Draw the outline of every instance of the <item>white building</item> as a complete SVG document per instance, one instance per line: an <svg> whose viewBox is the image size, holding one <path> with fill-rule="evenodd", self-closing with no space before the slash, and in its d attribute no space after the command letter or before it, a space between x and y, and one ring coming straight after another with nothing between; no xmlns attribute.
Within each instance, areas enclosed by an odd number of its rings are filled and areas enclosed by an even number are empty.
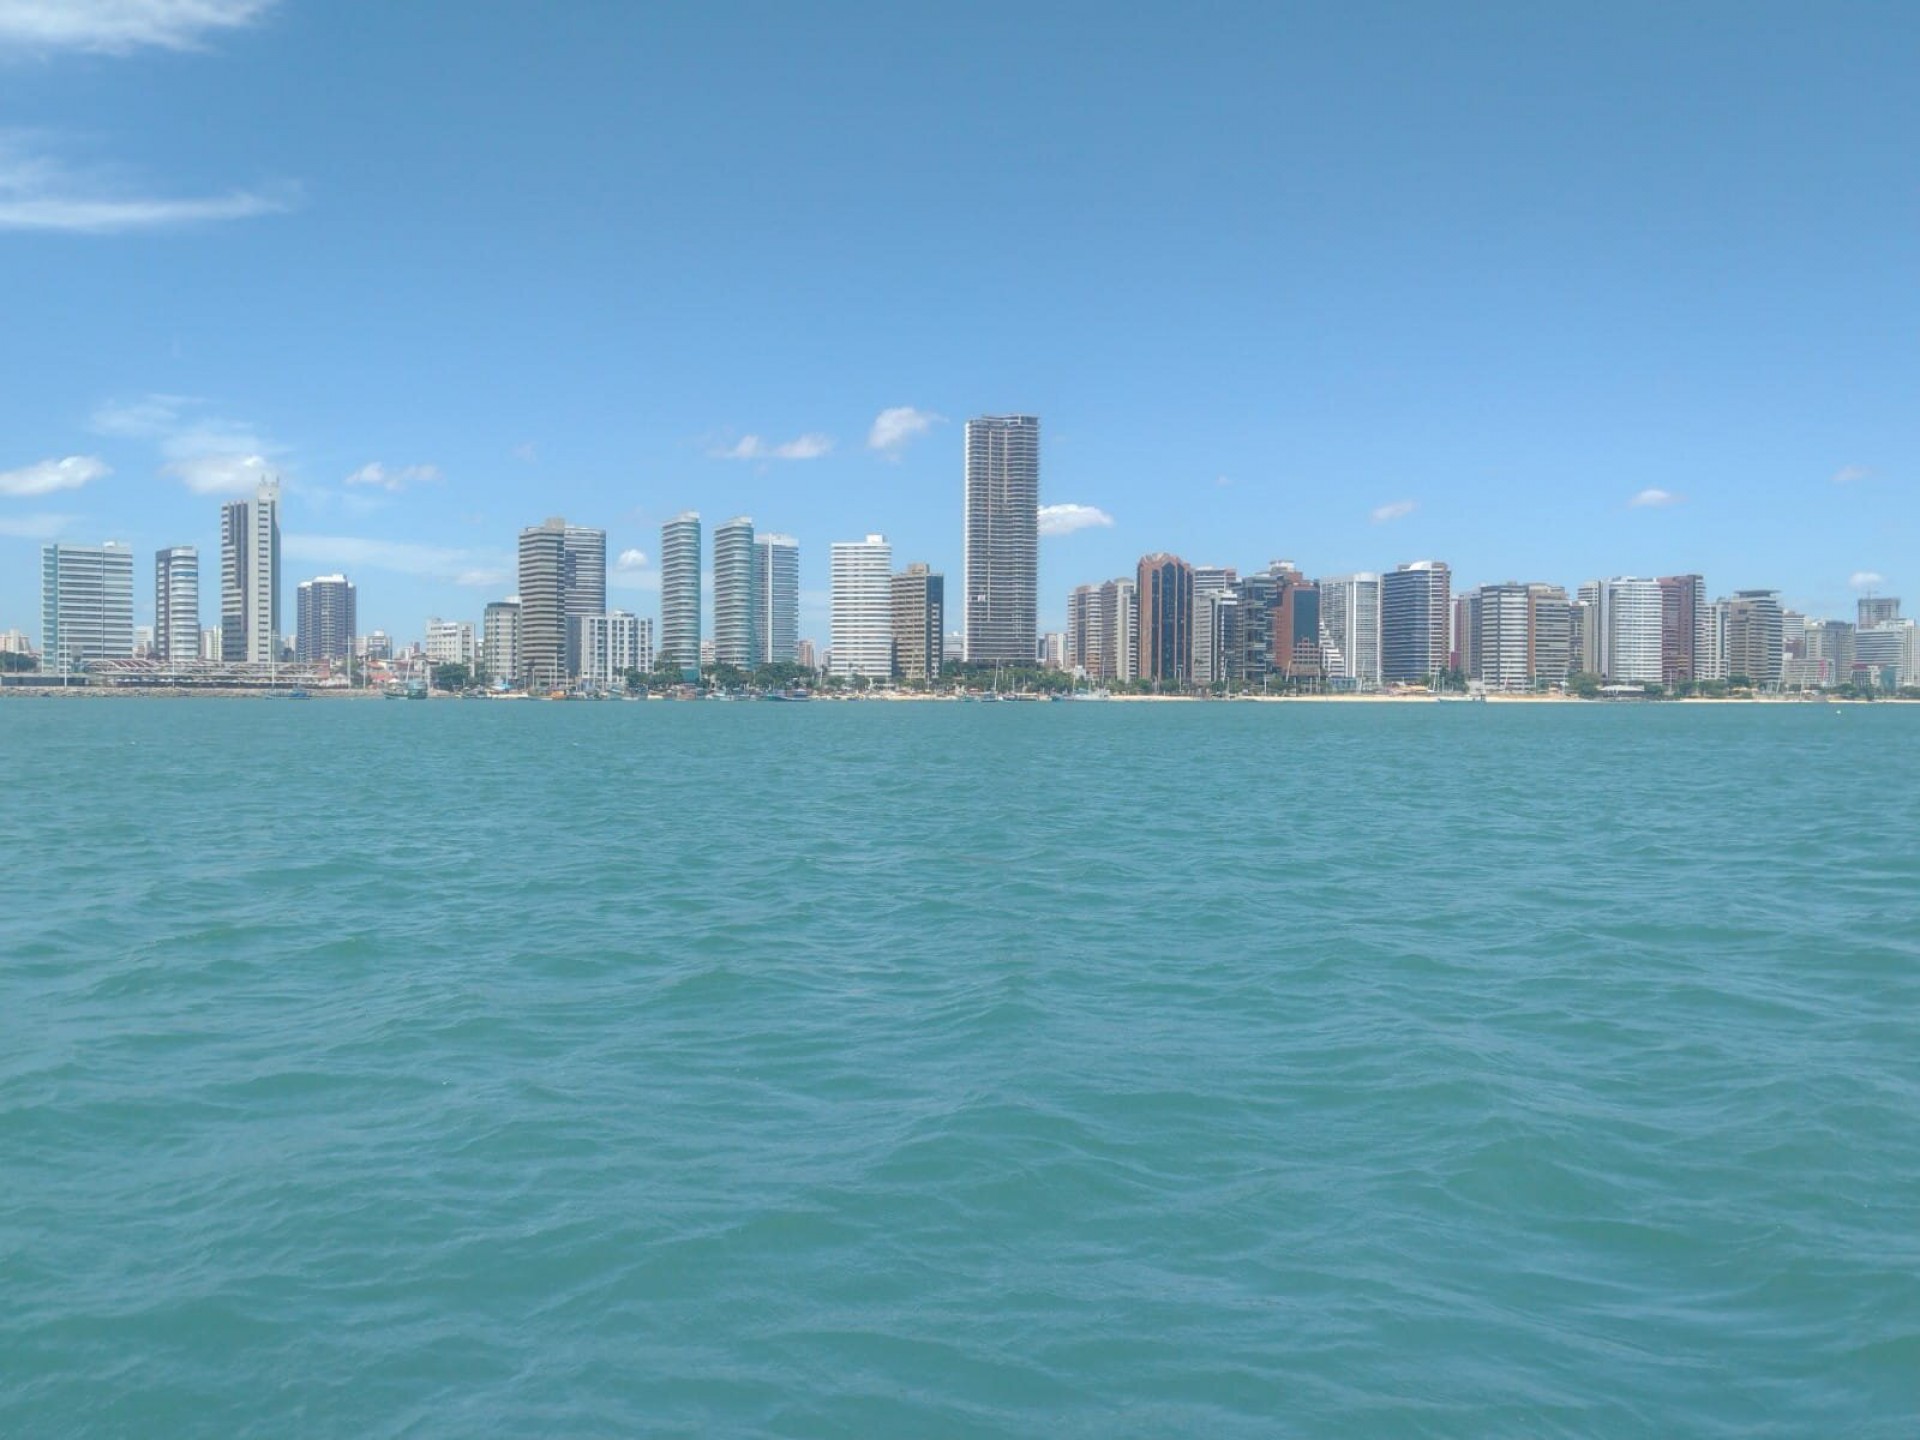
<svg viewBox="0 0 1920 1440"><path fill-rule="evenodd" d="M18 629L0 630L0 653L27 655L33 653L30 641L26 633Z"/></svg>
<svg viewBox="0 0 1920 1440"><path fill-rule="evenodd" d="M155 564L155 654L163 661L177 662L198 659L200 654L199 579L197 548L190 546L177 546L158 550Z"/></svg>
<svg viewBox="0 0 1920 1440"><path fill-rule="evenodd" d="M254 501L236 500L222 505L221 634L224 660L268 664L277 659L281 635L279 594L280 534L278 523L279 482L269 479L259 484Z"/></svg>
<svg viewBox="0 0 1920 1440"><path fill-rule="evenodd" d="M699 514L689 510L663 524L661 547L661 614L660 651L686 670L711 661L702 638L701 577L701 522Z"/></svg>
<svg viewBox="0 0 1920 1440"><path fill-rule="evenodd" d="M1580 587L1579 598L1587 607L1589 660L1599 666L1597 673L1609 684L1660 684L1662 680L1662 591L1657 579L1623 576L1590 582Z"/></svg>
<svg viewBox="0 0 1920 1440"><path fill-rule="evenodd" d="M43 671L68 673L93 660L128 659L134 655L132 552L126 545L110 541L97 547L53 543L43 547Z"/></svg>
<svg viewBox="0 0 1920 1440"><path fill-rule="evenodd" d="M752 517L739 516L718 525L713 532L713 589L715 661L749 671L759 663L762 650L758 637L755 574L757 555Z"/></svg>
<svg viewBox="0 0 1920 1440"><path fill-rule="evenodd" d="M869 534L864 541L832 543L830 566L831 640L830 673L839 678L890 679L892 667L891 547L883 535ZM1033 643L1029 629L1028 654Z"/></svg>
<svg viewBox="0 0 1920 1440"><path fill-rule="evenodd" d="M490 603L486 606L483 616L481 649L482 663L488 677L494 681L514 682L520 675L520 606L518 597Z"/></svg>
<svg viewBox="0 0 1920 1440"><path fill-rule="evenodd" d="M582 663L581 678L586 684L604 689L623 687L628 671L650 672L654 661L653 623L622 610L614 610L603 614L579 617L579 628Z"/></svg>
<svg viewBox="0 0 1920 1440"><path fill-rule="evenodd" d="M1380 576L1370 571L1320 579L1320 638L1326 674L1338 688L1370 689L1381 683L1380 630Z"/></svg>
<svg viewBox="0 0 1920 1440"><path fill-rule="evenodd" d="M435 617L428 620L423 650L429 664L458 664L472 667L477 663L478 653L473 626L469 621L445 620Z"/></svg>

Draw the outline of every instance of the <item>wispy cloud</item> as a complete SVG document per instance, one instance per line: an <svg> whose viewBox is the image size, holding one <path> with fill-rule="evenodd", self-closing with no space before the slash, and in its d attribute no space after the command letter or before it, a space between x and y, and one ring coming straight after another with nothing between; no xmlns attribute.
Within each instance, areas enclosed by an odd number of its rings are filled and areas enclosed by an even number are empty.
<svg viewBox="0 0 1920 1440"><path fill-rule="evenodd" d="M36 514L17 517L0 516L0 536L43 541L54 539L65 532L74 524L78 517L66 514Z"/></svg>
<svg viewBox="0 0 1920 1440"><path fill-rule="evenodd" d="M1065 503L1039 507L1038 513L1038 534L1048 537L1060 536L1091 527L1110 527L1115 523L1110 514L1096 507L1077 504Z"/></svg>
<svg viewBox="0 0 1920 1440"><path fill-rule="evenodd" d="M786 442L771 443L755 435L745 435L732 445L711 451L713 458L756 461L773 460L810 460L826 455L835 446L832 438L822 434L808 433Z"/></svg>
<svg viewBox="0 0 1920 1440"><path fill-rule="evenodd" d="M24 136L0 134L0 230L45 231L99 234L178 227L279 213L295 208L300 198L298 187L284 184L204 196L154 195L111 174L75 172L63 163L31 147ZM9 0L0 0L1 14Z"/></svg>
<svg viewBox="0 0 1920 1440"><path fill-rule="evenodd" d="M537 446L532 442L523 442L512 447L511 453L512 457L525 463L533 464L538 462L538 455Z"/></svg>
<svg viewBox="0 0 1920 1440"><path fill-rule="evenodd" d="M1374 507L1370 512L1370 522L1376 524L1388 523L1405 517L1413 513L1417 508L1417 502L1410 500L1399 500Z"/></svg>
<svg viewBox="0 0 1920 1440"><path fill-rule="evenodd" d="M391 468L378 461L372 461L345 477L345 485L377 488L392 493L399 493L414 485L443 483L444 477L438 466L430 464L417 464Z"/></svg>
<svg viewBox="0 0 1920 1440"><path fill-rule="evenodd" d="M910 442L929 431L936 424L945 422L943 416L909 406L900 406L882 410L873 422L867 441L868 448L891 460L898 460Z"/></svg>
<svg viewBox="0 0 1920 1440"><path fill-rule="evenodd" d="M1857 571L1850 576L1849 583L1850 587L1859 590L1870 590L1886 584L1886 577L1878 572L1868 571Z"/></svg>
<svg viewBox="0 0 1920 1440"><path fill-rule="evenodd" d="M1650 487L1637 492L1629 501L1630 508L1665 508L1678 504L1682 497L1672 492L1663 489Z"/></svg>
<svg viewBox="0 0 1920 1440"><path fill-rule="evenodd" d="M246 494L276 470L276 459L286 452L246 423L200 413L204 403L190 397L154 394L132 402L107 402L95 408L91 426L99 433L156 441L162 458L161 474L177 479L197 495Z"/></svg>
<svg viewBox="0 0 1920 1440"><path fill-rule="evenodd" d="M289 533L282 539L282 553L286 558L344 569L373 569L454 583L463 586L490 587L504 583L513 571L510 557L493 550L452 548L366 537Z"/></svg>
<svg viewBox="0 0 1920 1440"><path fill-rule="evenodd" d="M1849 484L1870 477L1873 473L1871 469L1865 466L1854 464L1841 466L1831 477L1831 483L1839 485Z"/></svg>
<svg viewBox="0 0 1920 1440"><path fill-rule="evenodd" d="M50 459L0 474L0 496L15 498L39 496L82 487L111 473L110 467L96 456L70 456L62 459Z"/></svg>
<svg viewBox="0 0 1920 1440"><path fill-rule="evenodd" d="M68 49L122 54L145 46L185 51L199 46L209 35L250 25L272 8L276 0L0 0L0 47L45 52Z"/></svg>

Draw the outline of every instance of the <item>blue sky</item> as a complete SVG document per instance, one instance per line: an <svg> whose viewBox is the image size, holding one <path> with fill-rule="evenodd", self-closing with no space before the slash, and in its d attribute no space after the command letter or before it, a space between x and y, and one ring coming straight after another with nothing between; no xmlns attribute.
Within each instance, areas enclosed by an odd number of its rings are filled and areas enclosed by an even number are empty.
<svg viewBox="0 0 1920 1440"><path fill-rule="evenodd" d="M284 476L288 581L342 567L360 584L362 625L414 637L430 613L470 617L508 590L516 530L552 514L606 527L623 566L615 601L651 615L659 520L687 507L800 537L809 634L825 637L826 544L880 530L906 560L960 572L961 421L1012 409L1043 417L1042 503L1066 507L1042 550L1042 626L1059 625L1070 585L1126 572L1152 549L1245 568L1284 556L1319 574L1442 557L1461 583L1703 571L1713 593L1766 584L1817 614L1848 614L1861 576L1914 599L1920 362L1920 7L1885 4L806 5L389 4L310 0L0 0L0 306L10 361L0 395L0 624L37 632L40 539L197 545L214 557L218 502L265 467ZM136 604L150 618L150 553L140 554Z"/></svg>

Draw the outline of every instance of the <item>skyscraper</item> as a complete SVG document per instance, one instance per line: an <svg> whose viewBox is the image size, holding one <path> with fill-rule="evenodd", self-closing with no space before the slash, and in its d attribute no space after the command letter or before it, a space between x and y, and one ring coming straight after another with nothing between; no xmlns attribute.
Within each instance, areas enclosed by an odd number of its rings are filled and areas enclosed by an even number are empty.
<svg viewBox="0 0 1920 1440"><path fill-rule="evenodd" d="M1597 672L1610 684L1660 684L1663 666L1663 588L1657 580L1628 576L1618 576L1582 585L1579 597L1589 605L1585 618L1594 631L1589 639L1589 661L1598 665Z"/></svg>
<svg viewBox="0 0 1920 1440"><path fill-rule="evenodd" d="M983 416L967 422L965 434L964 615L966 658L969 662L1005 661L1031 665L1036 652L1037 541L1039 477L1039 422L1036 416Z"/></svg>
<svg viewBox="0 0 1920 1440"><path fill-rule="evenodd" d="M944 610L944 577L920 562L891 577L893 672L897 678L913 681L936 680L940 674Z"/></svg>
<svg viewBox="0 0 1920 1440"><path fill-rule="evenodd" d="M1726 672L1728 678L1739 677L1761 688L1778 687L1784 671L1784 618L1776 590L1756 589L1738 591L1725 604Z"/></svg>
<svg viewBox="0 0 1920 1440"><path fill-rule="evenodd" d="M343 661L350 656L357 631L356 588L342 574L302 581L297 590L297 628L296 657L300 662L309 664L321 661Z"/></svg>
<svg viewBox="0 0 1920 1440"><path fill-rule="evenodd" d="M1195 611L1192 568L1178 557L1164 552L1143 557L1137 567L1138 639L1138 678L1161 685L1184 686L1190 679Z"/></svg>
<svg viewBox="0 0 1920 1440"><path fill-rule="evenodd" d="M1388 682L1416 682L1425 680L1449 668L1450 572L1445 562L1421 561L1400 565L1380 579L1380 641L1382 678Z"/></svg>
<svg viewBox="0 0 1920 1440"><path fill-rule="evenodd" d="M871 534L862 541L832 543L830 553L831 613L831 674L843 678L890 679L893 641L891 547L883 535Z"/></svg>
<svg viewBox="0 0 1920 1440"><path fill-rule="evenodd" d="M1534 679L1531 649L1532 587L1515 582L1484 586L1464 597L1468 611L1467 628L1458 643L1468 676L1490 690L1519 691L1530 689Z"/></svg>
<svg viewBox="0 0 1920 1440"><path fill-rule="evenodd" d="M223 660L265 664L277 659L281 622L278 585L280 554L280 532L277 519L279 488L277 480L261 481L253 501L235 500L222 506L222 570L221 623Z"/></svg>
<svg viewBox="0 0 1920 1440"><path fill-rule="evenodd" d="M661 550L661 625L659 654L678 664L684 673L697 674L701 655L701 526L699 513L688 511L663 524Z"/></svg>
<svg viewBox="0 0 1920 1440"><path fill-rule="evenodd" d="M200 648L198 549L191 546L176 546L157 551L155 565L155 654L160 661L173 663L197 661Z"/></svg>
<svg viewBox="0 0 1920 1440"><path fill-rule="evenodd" d="M567 654L567 674L577 677L582 671L579 627L582 617L606 613L606 531L591 527L568 525L564 529L563 552L563 609Z"/></svg>
<svg viewBox="0 0 1920 1440"><path fill-rule="evenodd" d="M1381 579L1377 573L1361 572L1323 578L1317 583L1321 596L1321 642L1327 677L1342 688L1367 689L1381 681L1380 649Z"/></svg>
<svg viewBox="0 0 1920 1440"><path fill-rule="evenodd" d="M65 674L91 661L132 658L134 651L132 551L124 545L110 541L97 547L53 543L43 546L42 669Z"/></svg>
<svg viewBox="0 0 1920 1440"><path fill-rule="evenodd" d="M518 560L519 616L519 683L529 690L552 690L563 685L568 676L568 644L566 607L567 525L562 517L552 517L540 525L520 531Z"/></svg>
<svg viewBox="0 0 1920 1440"><path fill-rule="evenodd" d="M763 533L755 542L754 594L755 632L759 647L758 662L765 664L797 664L798 630L799 564L797 540L788 535Z"/></svg>
<svg viewBox="0 0 1920 1440"><path fill-rule="evenodd" d="M489 602L483 613L481 663L489 680L512 682L521 675L520 646L520 606L517 600Z"/></svg>
<svg viewBox="0 0 1920 1440"><path fill-rule="evenodd" d="M1696 574L1662 577L1658 581L1661 597L1661 683L1670 687L1700 678L1700 656L1706 623L1706 591L1703 577Z"/></svg>
<svg viewBox="0 0 1920 1440"><path fill-rule="evenodd" d="M1573 667L1573 607L1563 587L1541 583L1528 584L1528 675L1534 685L1560 686L1565 684Z"/></svg>
<svg viewBox="0 0 1920 1440"><path fill-rule="evenodd" d="M758 640L755 577L757 553L752 518L741 515L718 526L713 533L714 637L716 662L750 671L760 662L761 648Z"/></svg>

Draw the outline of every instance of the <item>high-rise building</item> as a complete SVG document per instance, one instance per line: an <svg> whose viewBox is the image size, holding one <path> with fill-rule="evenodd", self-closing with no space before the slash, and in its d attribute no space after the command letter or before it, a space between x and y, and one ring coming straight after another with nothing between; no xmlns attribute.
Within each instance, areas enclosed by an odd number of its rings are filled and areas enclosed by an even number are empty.
<svg viewBox="0 0 1920 1440"><path fill-rule="evenodd" d="M1857 628L1864 629L1897 621L1900 617L1900 601L1898 597L1869 595L1859 597L1857 604Z"/></svg>
<svg viewBox="0 0 1920 1440"><path fill-rule="evenodd" d="M481 663L488 678L495 681L514 681L521 673L520 646L520 605L517 599L489 602L483 613L481 648Z"/></svg>
<svg viewBox="0 0 1920 1440"><path fill-rule="evenodd" d="M701 599L701 524L699 515L689 510L663 524L661 551L661 608L660 655L678 664L684 673L697 673L702 650Z"/></svg>
<svg viewBox="0 0 1920 1440"><path fill-rule="evenodd" d="M1187 673L1193 684L1210 687L1228 684L1241 679L1242 641L1239 595L1233 586L1200 590L1196 583L1192 604L1192 653Z"/></svg>
<svg viewBox="0 0 1920 1440"><path fill-rule="evenodd" d="M1194 644L1195 605L1192 568L1177 556L1161 552L1142 557L1137 568L1137 678L1159 685L1183 686L1189 683Z"/></svg>
<svg viewBox="0 0 1920 1440"><path fill-rule="evenodd" d="M1267 575L1273 587L1273 598L1266 624L1266 647L1272 673L1289 682L1318 682L1325 678L1325 657L1322 644L1322 594L1318 585L1307 580L1296 567L1285 561L1272 564ZM1250 670L1246 678L1251 682L1257 678ZM1251 624L1250 617L1242 622Z"/></svg>
<svg viewBox="0 0 1920 1440"><path fill-rule="evenodd" d="M1725 606L1726 677L1743 679L1760 688L1778 688L1784 672L1784 621L1777 590L1758 589L1737 591L1733 597L1721 603Z"/></svg>
<svg viewBox="0 0 1920 1440"><path fill-rule="evenodd" d="M1039 422L1036 416L984 416L968 421L965 434L964 621L967 661L1031 664L1035 654L1038 540Z"/></svg>
<svg viewBox="0 0 1920 1440"><path fill-rule="evenodd" d="M893 675L912 682L938 679L942 665L941 640L944 627L944 577L923 563L913 563L891 579Z"/></svg>
<svg viewBox="0 0 1920 1440"><path fill-rule="evenodd" d="M1528 602L1528 647L1527 674L1533 686L1556 687L1566 684L1573 667L1573 607L1563 587L1535 582L1526 586Z"/></svg>
<svg viewBox="0 0 1920 1440"><path fill-rule="evenodd" d="M757 632L755 535L751 517L739 516L716 527L713 533L713 588L715 657L718 663L752 671L760 662L762 651Z"/></svg>
<svg viewBox="0 0 1920 1440"><path fill-rule="evenodd" d="M567 670L569 675L580 675L582 666L580 650L579 623L582 617L606 613L606 531L591 527L566 525L563 542L563 611L567 651Z"/></svg>
<svg viewBox="0 0 1920 1440"><path fill-rule="evenodd" d="M1804 683L1821 687L1829 687L1851 681L1855 655L1855 627L1852 622L1830 620L1807 624L1805 632Z"/></svg>
<svg viewBox="0 0 1920 1440"><path fill-rule="evenodd" d="M93 661L127 659L134 655L132 552L126 545L111 541L97 547L50 543L43 548L42 670L67 674Z"/></svg>
<svg viewBox="0 0 1920 1440"><path fill-rule="evenodd" d="M764 534L757 537L755 544L754 591L755 633L759 648L757 663L773 665L797 663L798 638L799 570L798 542L790 535Z"/></svg>
<svg viewBox="0 0 1920 1440"><path fill-rule="evenodd" d="M221 607L222 659L266 665L278 658L281 629L281 612L279 602L280 534L278 523L279 482L261 481L254 499L229 501L222 508L222 582Z"/></svg>
<svg viewBox="0 0 1920 1440"><path fill-rule="evenodd" d="M833 542L830 552L831 653L829 673L841 678L889 679L893 670L893 635L891 547L883 535L869 534L863 541Z"/></svg>
<svg viewBox="0 0 1920 1440"><path fill-rule="evenodd" d="M538 525L520 531L518 558L519 619L518 645L519 665L515 679L528 690L552 690L562 687L569 677L569 659L566 585L568 528L563 517L553 517Z"/></svg>
<svg viewBox="0 0 1920 1440"><path fill-rule="evenodd" d="M301 582L297 589L296 622L296 658L303 663L343 661L351 656L357 629L356 588L342 573Z"/></svg>
<svg viewBox="0 0 1920 1440"><path fill-rule="evenodd" d="M1700 652L1707 622L1707 603L1704 578L1696 574L1662 577L1658 580L1661 596L1661 683L1671 687L1700 678Z"/></svg>
<svg viewBox="0 0 1920 1440"><path fill-rule="evenodd" d="M1482 586L1464 598L1467 606L1466 631L1457 644L1467 662L1466 674L1492 691L1523 691L1532 688L1535 678L1532 649L1533 587L1515 582Z"/></svg>
<svg viewBox="0 0 1920 1440"><path fill-rule="evenodd" d="M648 673L653 665L653 623L623 610L614 610L603 614L583 617L579 623L583 657L581 678L589 685L608 690L624 687L629 672Z"/></svg>
<svg viewBox="0 0 1920 1440"><path fill-rule="evenodd" d="M1381 682L1380 650L1381 576L1370 572L1320 578L1320 638L1326 677L1342 689L1367 689Z"/></svg>
<svg viewBox="0 0 1920 1440"><path fill-rule="evenodd" d="M1066 645L1066 666L1093 680L1132 680L1138 675L1138 620L1136 580L1125 578L1075 588L1069 598L1069 626Z"/></svg>
<svg viewBox="0 0 1920 1440"><path fill-rule="evenodd" d="M177 546L158 550L155 563L155 605L154 650L158 660L175 663L198 660L200 651L199 584L198 552L194 546Z"/></svg>
<svg viewBox="0 0 1920 1440"><path fill-rule="evenodd" d="M1398 566L1380 579L1380 641L1382 678L1388 682L1416 682L1426 680L1447 669L1450 658L1450 571L1443 561L1420 561Z"/></svg>
<svg viewBox="0 0 1920 1440"><path fill-rule="evenodd" d="M1592 581L1580 588L1580 598L1589 607L1587 617L1592 623L1591 658L1597 666L1587 666L1610 684L1660 684L1663 664L1663 587L1658 580L1624 576Z"/></svg>
<svg viewBox="0 0 1920 1440"><path fill-rule="evenodd" d="M1727 667L1727 623L1728 603L1725 599L1708 604L1706 608L1700 643L1696 657L1699 680L1725 681L1730 677Z"/></svg>
<svg viewBox="0 0 1920 1440"><path fill-rule="evenodd" d="M1915 644L1920 631L1912 619L1892 618L1855 631L1853 642L1852 678L1855 682L1889 690L1920 684L1920 653Z"/></svg>

